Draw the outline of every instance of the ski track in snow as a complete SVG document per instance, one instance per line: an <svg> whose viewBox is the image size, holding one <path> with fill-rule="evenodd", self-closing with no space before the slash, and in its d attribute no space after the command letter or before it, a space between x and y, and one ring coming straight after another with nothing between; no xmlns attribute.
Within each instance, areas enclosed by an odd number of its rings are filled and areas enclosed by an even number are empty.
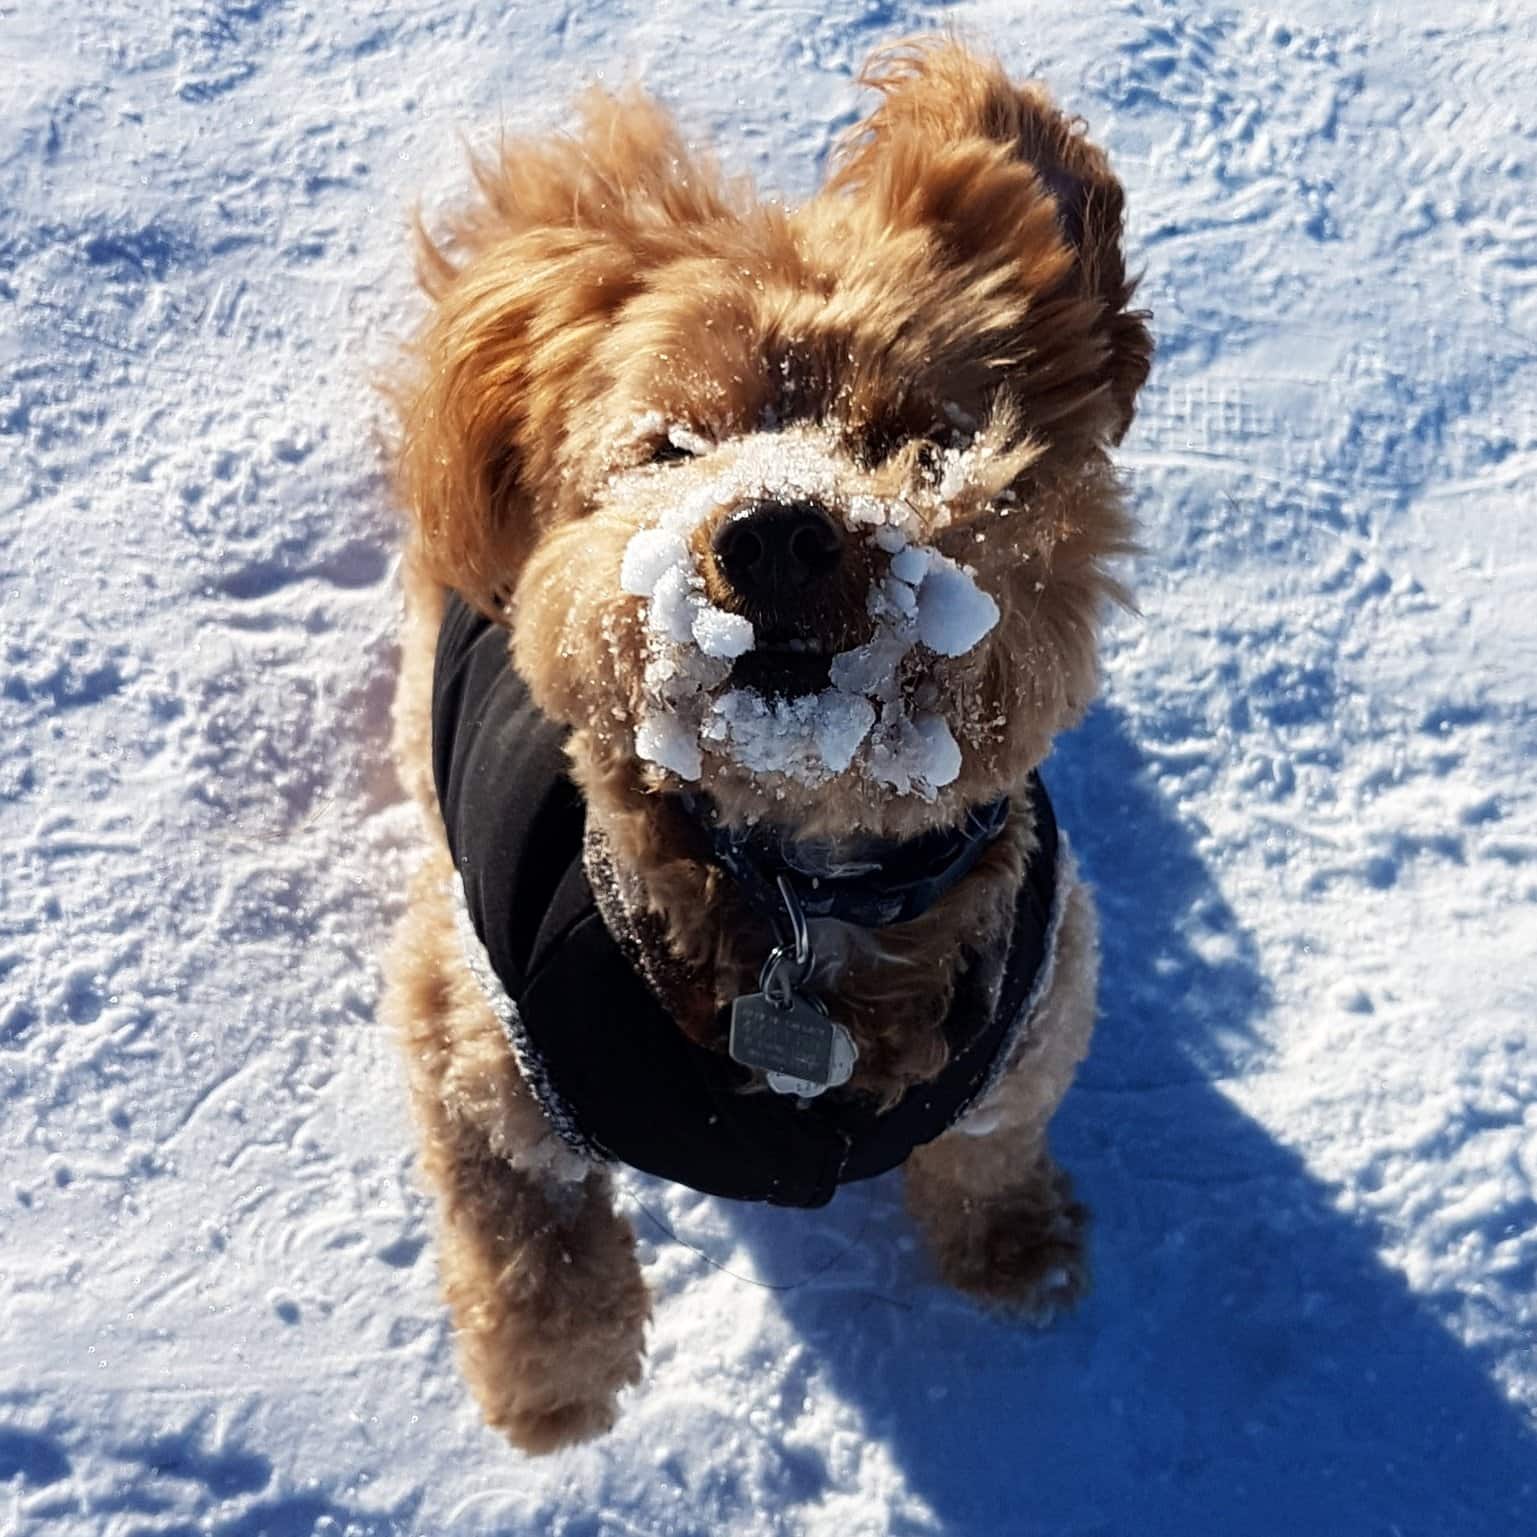
<svg viewBox="0 0 1537 1537"><path fill-rule="evenodd" d="M0 1256L0 1532L130 1537L307 1537L311 1534L1183 1534L1500 1534L1537 1530L1537 1052L1537 839L1533 497L1537 490L1537 124L1530 109L1537 26L1516 4L1361 10L1304 0L1289 17L1169 3L968 5L425 4L59 0L0 9ZM412 318L404 210L463 188L458 135L551 126L586 80L644 78L736 167L798 197L859 104L849 78L873 42L949 20L976 31L1085 115L1123 173L1161 355L1126 453L1149 548L1135 575L1143 613L1112 627L1103 702L1054 755L1048 778L1103 903L1106 943L1101 1033L1060 1123L1058 1149L1095 1211L1096 1291L1079 1314L1040 1334L989 1318L932 1284L888 1178L811 1215L738 1208L637 1178L625 1184L657 1302L647 1374L607 1441L535 1462L483 1430L455 1370L393 1046L376 1020L378 952L413 858L413 826L385 757L393 649L392 525L371 383Z"/></svg>

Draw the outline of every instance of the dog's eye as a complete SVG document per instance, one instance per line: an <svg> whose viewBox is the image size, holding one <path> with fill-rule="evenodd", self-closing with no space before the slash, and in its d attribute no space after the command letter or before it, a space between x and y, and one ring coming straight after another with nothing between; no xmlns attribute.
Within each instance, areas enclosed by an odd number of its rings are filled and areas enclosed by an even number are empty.
<svg viewBox="0 0 1537 1537"><path fill-rule="evenodd" d="M860 466L869 470L878 469L906 449L911 439L912 433L898 421L886 421L865 425L851 431L847 440L849 452Z"/></svg>
<svg viewBox="0 0 1537 1537"><path fill-rule="evenodd" d="M665 438L653 445L646 462L650 464L661 464L684 460L695 457L688 449L674 442L669 438Z"/></svg>

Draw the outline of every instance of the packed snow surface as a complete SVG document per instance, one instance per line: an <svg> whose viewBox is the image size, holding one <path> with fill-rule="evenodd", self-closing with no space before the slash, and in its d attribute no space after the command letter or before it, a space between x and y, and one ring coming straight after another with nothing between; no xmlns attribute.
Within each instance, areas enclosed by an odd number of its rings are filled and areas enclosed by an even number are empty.
<svg viewBox="0 0 1537 1537"><path fill-rule="evenodd" d="M1537 30L1529 5L1215 7L1174 0L766 5L218 0L57 0L0 9L0 1531L22 1537L1182 1537L1512 1537L1537 1531L1537 705L1537 221ZM418 823L387 763L388 701L396 660L395 534L372 385L412 321L407 212L432 213L466 186L461 143L555 126L587 83L645 78L735 170L799 199L861 104L851 79L874 42L945 24L988 39L1086 118L1128 185L1129 244L1161 350L1121 454L1148 551L1130 567L1139 607L1106 637L1104 698L1045 770L1103 914L1102 1022L1052 1138L1093 1215L1094 1294L1045 1332L987 1315L937 1285L888 1177L810 1214L740 1208L634 1177L619 1183L656 1303L646 1373L606 1441L535 1462L484 1429L455 1367L395 1046L378 1021L378 955L415 865ZM868 754L878 726L850 714L805 755Z"/></svg>
<svg viewBox="0 0 1537 1537"><path fill-rule="evenodd" d="M690 782L702 776L704 751L763 775L781 775L815 786L859 763L867 777L899 794L932 797L961 772L961 750L947 721L931 711L910 709L901 669L920 641L938 656L959 657L974 648L999 620L998 606L966 570L937 550L911 542L917 519L905 504L862 495L850 499L845 520L851 532L871 540L889 572L868 591L871 639L830 659L830 686L813 695L772 699L731 684L731 669L720 665L753 650L757 639L751 620L717 607L708 598L691 536L719 511L770 496L786 503L807 499L839 507L838 467L824 448L802 434L764 432L732 444L732 458L706 485L692 484L656 525L637 530L627 543L619 574L622 590L643 599L650 654L645 676L647 702L635 732L636 754ZM711 450L697 435L674 426L667 437L698 456Z"/></svg>

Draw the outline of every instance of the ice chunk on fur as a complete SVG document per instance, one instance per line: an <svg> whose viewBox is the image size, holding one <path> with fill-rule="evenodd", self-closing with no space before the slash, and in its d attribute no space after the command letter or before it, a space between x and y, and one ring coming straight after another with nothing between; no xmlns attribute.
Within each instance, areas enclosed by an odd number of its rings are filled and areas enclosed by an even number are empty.
<svg viewBox="0 0 1537 1537"><path fill-rule="evenodd" d="M957 450L948 450L942 457L940 475L937 490L942 502L947 503L961 498L974 484L980 467L987 456L985 448L979 445Z"/></svg>
<svg viewBox="0 0 1537 1537"><path fill-rule="evenodd" d="M910 773L915 780L936 790L953 782L959 775L962 764L961 750L947 722L937 714L921 714L911 722L913 736L905 749Z"/></svg>
<svg viewBox="0 0 1537 1537"><path fill-rule="evenodd" d="M690 561L686 541L677 532L664 528L642 529L631 537L626 547L620 574L621 587L628 594L651 597L660 579L669 569L686 567Z"/></svg>
<svg viewBox="0 0 1537 1537"><path fill-rule="evenodd" d="M937 653L948 656L959 656L970 650L999 623L1000 611L994 599L977 586L970 573L942 555L930 552L928 568L918 592L918 633L922 642Z"/></svg>
<svg viewBox="0 0 1537 1537"><path fill-rule="evenodd" d="M879 727L869 755L870 776L879 782L889 784L900 794L914 793L932 800L937 790L954 781L961 769L961 751L945 719L935 714L922 714L909 720L888 710Z"/></svg>
<svg viewBox="0 0 1537 1537"><path fill-rule="evenodd" d="M892 557L891 566L892 574L904 582L916 587L922 582L930 567L932 552L919 547L908 547L901 550Z"/></svg>
<svg viewBox="0 0 1537 1537"><path fill-rule="evenodd" d="M664 713L650 713L642 720L637 728L635 741L637 756L669 770L688 781L698 781L702 771L702 756L696 734L676 715Z"/></svg>
<svg viewBox="0 0 1537 1537"><path fill-rule="evenodd" d="M751 621L742 616L731 613L703 602L695 613L692 624L692 637L702 653L712 658L733 659L751 650L755 641L755 632Z"/></svg>
<svg viewBox="0 0 1537 1537"><path fill-rule="evenodd" d="M864 697L829 688L814 696L769 700L752 690L731 690L716 700L701 733L712 749L728 753L734 760L755 773L777 773L814 785L847 769L876 719L875 707Z"/></svg>
<svg viewBox="0 0 1537 1537"><path fill-rule="evenodd" d="M905 582L891 577L881 582L872 584L867 595L867 612L878 621L884 621L909 640L916 637L912 627L918 611L918 603L914 589Z"/></svg>
<svg viewBox="0 0 1537 1537"><path fill-rule="evenodd" d="M877 712L869 700L858 694L829 689L820 696L818 713L813 728L817 747L823 762L830 773L842 773L850 766L857 751L875 722Z"/></svg>
<svg viewBox="0 0 1537 1537"><path fill-rule="evenodd" d="M661 573L653 589L647 623L650 629L680 644L691 641L695 613L701 602L693 590L694 579L690 566L673 566Z"/></svg>
<svg viewBox="0 0 1537 1537"><path fill-rule="evenodd" d="M649 697L670 707L692 696L715 689L726 679L730 671L729 661L705 656L697 651L680 647L669 647L648 661L644 675L644 683Z"/></svg>
<svg viewBox="0 0 1537 1537"><path fill-rule="evenodd" d="M810 710L814 703L814 698L770 701L753 690L734 689L722 695L713 705L714 720L707 725L705 736L726 746L737 761L753 772L791 773L803 767Z"/></svg>
<svg viewBox="0 0 1537 1537"><path fill-rule="evenodd" d="M837 655L832 660L829 671L830 681L837 689L872 698L885 699L895 697L898 688L900 667L910 648L902 638L888 632L878 635L868 643Z"/></svg>

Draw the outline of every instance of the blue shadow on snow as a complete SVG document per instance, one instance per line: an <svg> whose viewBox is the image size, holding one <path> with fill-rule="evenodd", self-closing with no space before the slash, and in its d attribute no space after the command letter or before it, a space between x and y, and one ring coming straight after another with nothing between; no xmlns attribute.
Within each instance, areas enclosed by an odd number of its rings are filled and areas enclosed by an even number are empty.
<svg viewBox="0 0 1537 1537"><path fill-rule="evenodd" d="M857 1409L946 1532L987 1537L1081 1534L1392 1537L1507 1537L1537 1530L1537 1436L1470 1355L1380 1259L1372 1226L1336 1211L1329 1192L1296 1155L1221 1093L1213 1074L1263 1061L1256 1028L1269 1002L1256 951L1196 851L1191 831L1157 792L1147 762L1116 712L1102 707L1060 744L1046 772L1061 818L1098 893L1103 925L1102 1017L1091 1055L1054 1126L1054 1148L1094 1211L1094 1290L1078 1312L1043 1332L987 1316L928 1280L920 1254L894 1260L892 1296L838 1264L781 1295L813 1370ZM842 1193L826 1217L847 1241L901 1251L900 1187L895 1177ZM735 1206L731 1220L754 1249L782 1239L784 1215ZM933 1530L897 1517L891 1532ZM796 1492L816 1502L815 1474Z"/></svg>

